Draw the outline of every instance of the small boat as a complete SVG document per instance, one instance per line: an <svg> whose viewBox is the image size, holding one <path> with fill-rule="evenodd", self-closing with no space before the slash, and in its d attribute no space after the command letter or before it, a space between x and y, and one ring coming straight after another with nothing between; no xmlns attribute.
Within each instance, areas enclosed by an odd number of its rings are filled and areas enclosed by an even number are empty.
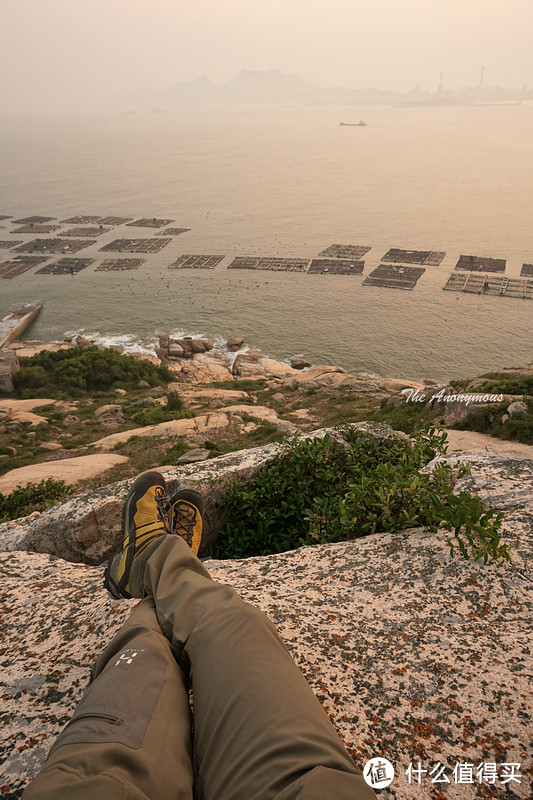
<svg viewBox="0 0 533 800"><path fill-rule="evenodd" d="M367 124L364 120L361 120L357 123L351 123L339 122L340 126L361 127L367 126Z"/></svg>

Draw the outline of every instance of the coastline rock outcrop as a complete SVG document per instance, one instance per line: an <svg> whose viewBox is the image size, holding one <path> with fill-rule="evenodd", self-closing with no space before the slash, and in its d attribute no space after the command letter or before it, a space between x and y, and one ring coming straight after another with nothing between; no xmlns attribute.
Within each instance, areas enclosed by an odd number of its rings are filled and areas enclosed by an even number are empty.
<svg viewBox="0 0 533 800"><path fill-rule="evenodd" d="M213 579L232 585L245 600L258 606L270 617L359 767L372 757L383 754L395 766L396 778L385 795L392 800L425 800L436 795L427 772L409 785L406 772L411 763L429 771L440 763L453 787L453 770L460 764L473 763L474 779L456 788L462 800L508 795L523 800L530 797L532 769L530 679L533 652L531 582L529 577L533 524L532 462L479 454L463 454L472 466L472 474L463 478L455 490L468 489L506 514L502 533L513 546L510 563L488 564L450 557L445 532L432 533L422 528L376 534L353 541L302 548L277 555L230 561L206 561ZM18 799L26 783L38 772L53 742L87 686L89 668L135 606L136 601L112 602L102 588L102 567L74 564L46 553L22 552L20 538L17 551L0 553L1 601L10 611L3 616L1 645L3 725L0 747L3 789ZM105 528L105 513L116 516L107 499L98 491L87 501ZM495 764L495 782L477 781L475 769L489 762ZM505 785L506 764L516 764L517 780Z"/></svg>

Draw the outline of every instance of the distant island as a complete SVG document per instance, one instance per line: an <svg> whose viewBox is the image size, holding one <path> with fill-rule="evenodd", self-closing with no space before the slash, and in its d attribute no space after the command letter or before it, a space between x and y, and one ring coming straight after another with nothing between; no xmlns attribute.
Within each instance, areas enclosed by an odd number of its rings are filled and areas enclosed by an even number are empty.
<svg viewBox="0 0 533 800"><path fill-rule="evenodd" d="M515 88L482 85L462 88L456 91L446 90L440 83L436 91L425 91L418 86L408 92L382 90L372 87L355 89L338 86L334 87L323 87L317 86L297 75L291 75L275 69L262 71L244 69L227 82L218 86L204 75L195 80L177 83L167 88L156 88L144 87L123 98L121 110L139 110L157 113L182 107L194 106L274 105L374 105L417 106L466 106L492 104L514 104L533 99L533 90L527 87Z"/></svg>

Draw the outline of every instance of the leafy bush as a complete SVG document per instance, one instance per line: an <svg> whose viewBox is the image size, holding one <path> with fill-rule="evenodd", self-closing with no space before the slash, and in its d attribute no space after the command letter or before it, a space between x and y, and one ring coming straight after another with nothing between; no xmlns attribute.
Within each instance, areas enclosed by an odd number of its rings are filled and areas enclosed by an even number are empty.
<svg viewBox="0 0 533 800"><path fill-rule="evenodd" d="M292 440L245 485L234 482L230 484L219 506L227 515L215 555L222 558L278 553L304 545L354 539L378 531L393 531L415 526L424 526L432 530L443 528L454 533L455 538L448 541L452 555L457 548L467 558L469 552L483 561L509 558L506 544L501 544L498 532L503 515L485 509L479 499L461 491L459 497L453 494L454 473L448 464L438 464L432 474L420 474L419 469L438 453L445 452L445 435L428 425L416 435L413 447L399 438L378 444L366 438L348 434L348 445L344 449L328 436L321 440ZM458 474L465 474L469 467L463 464Z"/></svg>
<svg viewBox="0 0 533 800"><path fill-rule="evenodd" d="M470 430L496 436L503 439L518 441L525 444L533 444L533 399L526 398L525 402L528 408L528 413L510 417L503 423L502 418L506 413L508 403L496 404L489 404L485 407L469 414L464 418L456 422L450 427L461 430Z"/></svg>
<svg viewBox="0 0 533 800"><path fill-rule="evenodd" d="M42 511L50 507L73 492L75 487L66 484L63 480L55 480L50 478L37 484L31 482L24 487L19 487L8 495L0 495L0 522L28 515L36 511Z"/></svg>
<svg viewBox="0 0 533 800"><path fill-rule="evenodd" d="M161 463L173 464L186 452L188 448L186 443L182 439L176 441L172 447L164 453L161 459Z"/></svg>
<svg viewBox="0 0 533 800"><path fill-rule="evenodd" d="M490 373L486 376L481 376L487 378L486 382L479 387L472 390L477 393L520 395L533 396L533 376L511 376L501 375L497 373Z"/></svg>
<svg viewBox="0 0 533 800"><path fill-rule="evenodd" d="M165 407L167 411L181 411L184 407L183 401L177 392L173 391L168 394L167 399L167 403Z"/></svg>
<svg viewBox="0 0 533 800"><path fill-rule="evenodd" d="M95 346L87 348L80 346L54 352L44 351L29 358L20 358L21 369L13 376L14 387L19 396L26 397L37 393L41 396L48 394L56 396L61 392L75 397L116 388L136 388L139 381L144 380L152 385L175 380L173 374L163 365L156 366L149 361L119 354L109 348L101 350Z"/></svg>

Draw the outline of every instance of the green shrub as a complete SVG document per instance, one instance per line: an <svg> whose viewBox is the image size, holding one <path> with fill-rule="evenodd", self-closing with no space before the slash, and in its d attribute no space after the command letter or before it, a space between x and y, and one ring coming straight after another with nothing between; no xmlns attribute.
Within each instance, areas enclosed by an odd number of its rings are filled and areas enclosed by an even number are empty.
<svg viewBox="0 0 533 800"><path fill-rule="evenodd" d="M14 375L14 384L16 392L21 396L37 392L42 396L49 393L56 397L59 393L66 393L78 398L88 393L104 392L113 388L136 388L139 380L145 380L152 385L175 380L173 374L163 365L156 366L149 361L119 354L110 349L100 349L95 346L87 348L80 346L54 352L44 351L29 358L20 358L21 369Z"/></svg>
<svg viewBox="0 0 533 800"><path fill-rule="evenodd" d="M503 423L502 418L506 413L508 403L494 404L487 404L483 409L478 409L473 413L467 414L465 418L454 423L450 427L461 430L470 430L495 436L502 439L518 441L525 444L533 444L533 398L525 398L525 402L528 408L528 413L510 417Z"/></svg>
<svg viewBox="0 0 533 800"><path fill-rule="evenodd" d="M186 443L182 440L178 440L170 449L166 451L161 460L162 463L166 463L173 464L186 452L188 448Z"/></svg>
<svg viewBox="0 0 533 800"><path fill-rule="evenodd" d="M173 391L167 395L167 403L165 407L167 411L181 411L184 407L183 401L177 392Z"/></svg>
<svg viewBox="0 0 533 800"><path fill-rule="evenodd" d="M50 478L37 484L31 482L24 487L19 487L8 495L0 495L0 522L28 515L36 511L42 511L50 507L73 492L75 487L68 485L62 480L55 480Z"/></svg>
<svg viewBox="0 0 533 800"><path fill-rule="evenodd" d="M428 425L416 434L413 447L399 438L378 444L367 438L347 434L349 444L344 449L328 436L321 440L291 440L276 457L256 473L248 484L231 483L219 506L227 517L215 553L216 557L242 557L282 552L304 545L354 539L378 531L393 531L421 525L433 530L444 528L454 534L448 541L452 555L457 548L466 558L471 552L477 560L509 559L507 545L501 544L498 532L503 515L484 508L480 500L462 491L458 497L453 494L454 473L448 464L438 464L432 474L420 474L419 469L438 453L445 452L445 435ZM459 476L468 472L468 465L459 468Z"/></svg>

